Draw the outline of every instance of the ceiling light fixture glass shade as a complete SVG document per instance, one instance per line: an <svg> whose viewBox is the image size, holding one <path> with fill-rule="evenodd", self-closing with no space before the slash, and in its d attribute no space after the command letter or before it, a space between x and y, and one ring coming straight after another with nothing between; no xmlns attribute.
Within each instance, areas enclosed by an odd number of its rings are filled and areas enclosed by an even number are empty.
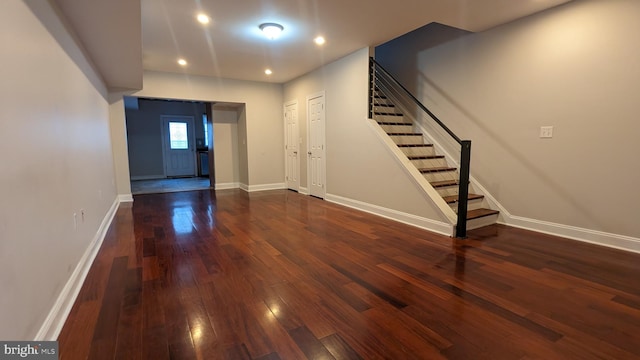
<svg viewBox="0 0 640 360"><path fill-rule="evenodd" d="M281 33L284 29L282 25L275 23L264 23L260 25L259 26L259 27L266 37L272 40L276 39Z"/></svg>
<svg viewBox="0 0 640 360"><path fill-rule="evenodd" d="M197 15L197 21L203 24L208 24L210 21L211 20L210 17L205 14L201 13Z"/></svg>

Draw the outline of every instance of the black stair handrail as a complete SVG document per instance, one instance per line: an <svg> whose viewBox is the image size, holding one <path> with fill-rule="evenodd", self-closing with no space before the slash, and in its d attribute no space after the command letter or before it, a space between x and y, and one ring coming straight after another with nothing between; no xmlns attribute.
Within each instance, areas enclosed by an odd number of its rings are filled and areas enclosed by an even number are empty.
<svg viewBox="0 0 640 360"><path fill-rule="evenodd" d="M373 119L374 111L374 102L375 88L379 84L381 79L395 87L395 91L401 94L397 94L407 98L425 113L461 146L460 166L459 173L458 206L456 230L456 238L466 238L467 209L469 176L470 172L470 160L471 140L462 140L452 131L432 112L427 108L408 90L373 58L370 56L370 64L369 79L370 83L369 94L369 118Z"/></svg>

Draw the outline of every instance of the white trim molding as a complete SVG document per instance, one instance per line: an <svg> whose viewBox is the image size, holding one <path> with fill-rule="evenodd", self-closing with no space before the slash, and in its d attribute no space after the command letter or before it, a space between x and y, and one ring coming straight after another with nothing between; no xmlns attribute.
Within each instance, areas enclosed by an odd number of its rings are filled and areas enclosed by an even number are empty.
<svg viewBox="0 0 640 360"><path fill-rule="evenodd" d="M371 204L352 199L346 198L338 195L326 194L325 200L334 203L358 210L413 226L447 236L452 236L453 232L453 225L445 222L430 219Z"/></svg>
<svg viewBox="0 0 640 360"><path fill-rule="evenodd" d="M118 202L132 202L134 201L133 197L131 193L127 194L119 194L118 197Z"/></svg>
<svg viewBox="0 0 640 360"><path fill-rule="evenodd" d="M73 272L56 300L47 317L35 337L34 341L55 341L60 333L65 322L80 291L88 273L99 250L120 204L120 195L113 203L103 219L94 237L82 256Z"/></svg>
<svg viewBox="0 0 640 360"><path fill-rule="evenodd" d="M248 192L255 192L260 191L273 190L286 189L286 184L284 183L276 183L272 184L267 184L253 185L249 185L247 189L242 189Z"/></svg>
<svg viewBox="0 0 640 360"><path fill-rule="evenodd" d="M608 247L631 252L640 253L640 239L624 235L610 233L567 225L539 220L512 215L505 211L503 215L503 221L498 221L499 223L510 226L538 232L561 237L579 241Z"/></svg>
<svg viewBox="0 0 640 360"><path fill-rule="evenodd" d="M309 189L305 187L300 186L298 192L301 194L305 195L309 195Z"/></svg>
<svg viewBox="0 0 640 360"><path fill-rule="evenodd" d="M221 190L232 189L236 189L241 187L240 183L235 182L233 183L216 183L215 186L215 190Z"/></svg>

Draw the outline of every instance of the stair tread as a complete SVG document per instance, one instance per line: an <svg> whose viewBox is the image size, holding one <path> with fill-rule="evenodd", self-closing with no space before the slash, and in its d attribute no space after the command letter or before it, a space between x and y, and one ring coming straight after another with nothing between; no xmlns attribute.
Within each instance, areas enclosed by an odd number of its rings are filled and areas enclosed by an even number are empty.
<svg viewBox="0 0 640 360"><path fill-rule="evenodd" d="M499 214L499 211L490 209L482 208L478 208L480 209L476 209L467 211L467 220L470 220L479 218L492 215Z"/></svg>
<svg viewBox="0 0 640 360"><path fill-rule="evenodd" d="M449 204L456 203L458 202L458 195L452 195L450 196L446 196L442 198ZM473 200L480 199L484 198L484 195L475 194L469 193L468 196L468 200Z"/></svg>
<svg viewBox="0 0 640 360"><path fill-rule="evenodd" d="M395 105L394 104L390 104L385 103L381 104L374 104L374 106L381 107L395 107Z"/></svg>
<svg viewBox="0 0 640 360"><path fill-rule="evenodd" d="M417 160L434 159L442 159L446 157L443 155L429 155L427 156L423 155L421 156L408 156L406 157L410 160Z"/></svg>
<svg viewBox="0 0 640 360"><path fill-rule="evenodd" d="M396 125L409 126L413 126L413 124L412 123L398 122L380 122L379 120L378 124L381 125Z"/></svg>
<svg viewBox="0 0 640 360"><path fill-rule="evenodd" d="M374 115L385 116L395 116L400 117L405 116L401 113L397 113L393 112L394 113L378 112L374 112Z"/></svg>
<svg viewBox="0 0 640 360"><path fill-rule="evenodd" d="M430 183L434 188L451 186L455 186L459 185L458 181L456 180L446 180L442 181L438 181L430 182Z"/></svg>
<svg viewBox="0 0 640 360"><path fill-rule="evenodd" d="M422 173L442 172L456 171L457 169L458 168L448 167L434 167L432 168L423 168L417 169Z"/></svg>
<svg viewBox="0 0 640 360"><path fill-rule="evenodd" d="M391 133L386 133L390 136L422 136L422 134L420 133L403 133L389 132Z"/></svg>
<svg viewBox="0 0 640 360"><path fill-rule="evenodd" d="M398 147L433 147L433 144L397 144Z"/></svg>

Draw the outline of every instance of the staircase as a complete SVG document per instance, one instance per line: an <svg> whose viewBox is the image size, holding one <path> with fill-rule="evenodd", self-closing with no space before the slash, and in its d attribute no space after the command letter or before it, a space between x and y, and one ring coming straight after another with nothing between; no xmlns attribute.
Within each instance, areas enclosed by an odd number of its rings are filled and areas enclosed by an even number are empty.
<svg viewBox="0 0 640 360"><path fill-rule="evenodd" d="M433 144L425 143L423 134L417 131L412 120L405 116L392 100L383 93L379 88L375 87L372 96L372 114L373 118L422 175L452 209L456 213L458 208L459 174L458 169L449 165L444 155L437 154ZM470 183L467 206L467 230L496 223L499 212L488 208L484 195L474 193Z"/></svg>

